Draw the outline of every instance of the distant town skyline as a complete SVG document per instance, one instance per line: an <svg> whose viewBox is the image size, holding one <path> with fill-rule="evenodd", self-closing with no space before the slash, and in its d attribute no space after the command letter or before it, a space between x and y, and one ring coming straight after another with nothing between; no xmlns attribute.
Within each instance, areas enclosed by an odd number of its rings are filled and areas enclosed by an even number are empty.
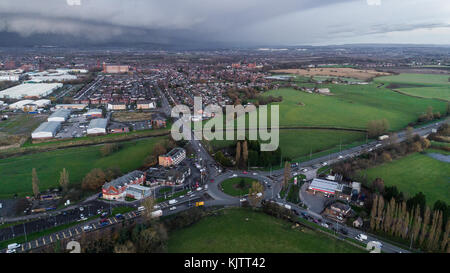
<svg viewBox="0 0 450 273"><path fill-rule="evenodd" d="M285 0L278 1L260 0L240 1L236 0L222 1L198 0L188 1L182 0L164 1L142 0L43 0L39 1L21 0L2 0L0 4L0 42L0 46L29 45L35 43L41 44L47 41L51 44L66 43L73 45L116 43L124 44L143 43L152 43L166 45L178 45L187 44L195 46L221 45L230 46L284 45L288 46L303 45L326 45L364 43L393 43L450 45L450 2L446 0Z"/></svg>

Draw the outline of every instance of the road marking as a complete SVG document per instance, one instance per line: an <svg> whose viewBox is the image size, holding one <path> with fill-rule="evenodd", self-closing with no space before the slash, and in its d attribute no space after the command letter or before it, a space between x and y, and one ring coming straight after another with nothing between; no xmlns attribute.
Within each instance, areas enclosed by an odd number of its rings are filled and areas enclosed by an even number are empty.
<svg viewBox="0 0 450 273"><path fill-rule="evenodd" d="M28 248L31 249L31 242L28 243Z"/></svg>
<svg viewBox="0 0 450 273"><path fill-rule="evenodd" d="M59 236L60 235L56 234L57 240L59 240Z"/></svg>
<svg viewBox="0 0 450 273"><path fill-rule="evenodd" d="M51 235L50 238L50 242L53 243L53 240Z"/></svg>
<svg viewBox="0 0 450 273"><path fill-rule="evenodd" d="M69 232L70 236L72 236L72 233L70 229Z"/></svg>
<svg viewBox="0 0 450 273"><path fill-rule="evenodd" d="M37 243L35 243L37 248L39 246L39 244L38 240L34 241Z"/></svg>
<svg viewBox="0 0 450 273"><path fill-rule="evenodd" d="M24 245L22 245L22 251L24 251Z"/></svg>
<svg viewBox="0 0 450 273"><path fill-rule="evenodd" d="M79 233L78 229L75 229L77 236Z"/></svg>
<svg viewBox="0 0 450 273"><path fill-rule="evenodd" d="M64 238L66 238L65 232L63 231L62 233Z"/></svg>
<svg viewBox="0 0 450 273"><path fill-rule="evenodd" d="M45 238L43 236L42 241L43 239L43 243L45 246Z"/></svg>

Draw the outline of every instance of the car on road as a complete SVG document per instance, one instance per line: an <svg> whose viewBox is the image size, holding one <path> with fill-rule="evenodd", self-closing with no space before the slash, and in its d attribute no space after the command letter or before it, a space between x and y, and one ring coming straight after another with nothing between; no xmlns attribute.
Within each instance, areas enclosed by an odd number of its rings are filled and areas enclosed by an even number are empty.
<svg viewBox="0 0 450 273"><path fill-rule="evenodd" d="M202 189L202 187L198 187L197 190L197 191L201 191Z"/></svg>
<svg viewBox="0 0 450 273"><path fill-rule="evenodd" d="M313 222L317 224L319 223L317 219L313 218Z"/></svg>
<svg viewBox="0 0 450 273"><path fill-rule="evenodd" d="M108 214L107 212L104 212L101 214L101 218L105 218L109 215Z"/></svg>
<svg viewBox="0 0 450 273"><path fill-rule="evenodd" d="M210 182L213 183L214 181L214 179L210 179Z"/></svg>
<svg viewBox="0 0 450 273"><path fill-rule="evenodd" d="M102 214L102 212L99 208L97 211L97 214Z"/></svg>
<svg viewBox="0 0 450 273"><path fill-rule="evenodd" d="M325 223L321 223L321 226L325 228L329 228L329 225Z"/></svg>
<svg viewBox="0 0 450 273"><path fill-rule="evenodd" d="M238 177L236 176L238 175L234 174L230 177Z"/></svg>
<svg viewBox="0 0 450 273"><path fill-rule="evenodd" d="M143 206L141 206L137 208L137 211L140 212L145 210L145 207Z"/></svg>
<svg viewBox="0 0 450 273"><path fill-rule="evenodd" d="M368 237L364 234L357 234L359 235L355 236L355 240L356 239L362 242L363 241L368 239Z"/></svg>
<svg viewBox="0 0 450 273"><path fill-rule="evenodd" d="M242 198L241 197L240 202L245 202L247 200L244 198Z"/></svg>
<svg viewBox="0 0 450 273"><path fill-rule="evenodd" d="M247 171L243 171L243 174L248 174L248 172Z"/></svg>
<svg viewBox="0 0 450 273"><path fill-rule="evenodd" d="M83 227L83 231L87 232L88 231L92 230L92 226L90 225L86 225Z"/></svg>
<svg viewBox="0 0 450 273"><path fill-rule="evenodd" d="M300 171L305 172L309 171L308 170L307 168L304 168Z"/></svg>
<svg viewBox="0 0 450 273"><path fill-rule="evenodd" d="M343 157L344 156L340 155L339 154L338 159L342 159Z"/></svg>
<svg viewBox="0 0 450 273"><path fill-rule="evenodd" d="M254 176L258 175L256 174L258 173L253 173Z"/></svg>
<svg viewBox="0 0 450 273"><path fill-rule="evenodd" d="M185 197L186 196L182 195L178 197L181 199Z"/></svg>
<svg viewBox="0 0 450 273"><path fill-rule="evenodd" d="M326 166L328 163L327 162L323 162L322 165L322 166Z"/></svg>
<svg viewBox="0 0 450 273"><path fill-rule="evenodd" d="M172 211L177 209L177 207L176 206L172 206L172 208L171 206L169 210Z"/></svg>
<svg viewBox="0 0 450 273"><path fill-rule="evenodd" d="M7 247L8 250L14 250L14 251L18 248L20 248L21 244L15 243L11 243L13 244L9 244Z"/></svg>

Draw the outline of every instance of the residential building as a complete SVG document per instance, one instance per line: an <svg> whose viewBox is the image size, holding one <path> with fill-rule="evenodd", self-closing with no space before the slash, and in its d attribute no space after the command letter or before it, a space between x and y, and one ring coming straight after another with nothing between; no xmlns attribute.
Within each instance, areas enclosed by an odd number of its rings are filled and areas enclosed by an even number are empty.
<svg viewBox="0 0 450 273"><path fill-rule="evenodd" d="M178 147L171 150L171 151L164 155L159 156L159 165L166 167L169 167L173 165L177 165L186 158L186 153L185 149Z"/></svg>
<svg viewBox="0 0 450 273"><path fill-rule="evenodd" d="M126 193L127 188L131 185L141 185L145 180L145 172L139 171L140 170L135 170L121 177L115 179L109 182L104 184L102 188L102 198L110 200L116 200L124 198Z"/></svg>

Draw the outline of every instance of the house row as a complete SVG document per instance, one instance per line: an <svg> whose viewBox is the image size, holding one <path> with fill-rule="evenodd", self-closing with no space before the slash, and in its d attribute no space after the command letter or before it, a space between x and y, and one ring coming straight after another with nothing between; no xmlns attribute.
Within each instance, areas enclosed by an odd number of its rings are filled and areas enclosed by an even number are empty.
<svg viewBox="0 0 450 273"><path fill-rule="evenodd" d="M125 175L106 183L102 187L102 198L109 200L116 200L125 198L127 188L133 185L142 185L146 178L146 173L138 170L135 170Z"/></svg>

